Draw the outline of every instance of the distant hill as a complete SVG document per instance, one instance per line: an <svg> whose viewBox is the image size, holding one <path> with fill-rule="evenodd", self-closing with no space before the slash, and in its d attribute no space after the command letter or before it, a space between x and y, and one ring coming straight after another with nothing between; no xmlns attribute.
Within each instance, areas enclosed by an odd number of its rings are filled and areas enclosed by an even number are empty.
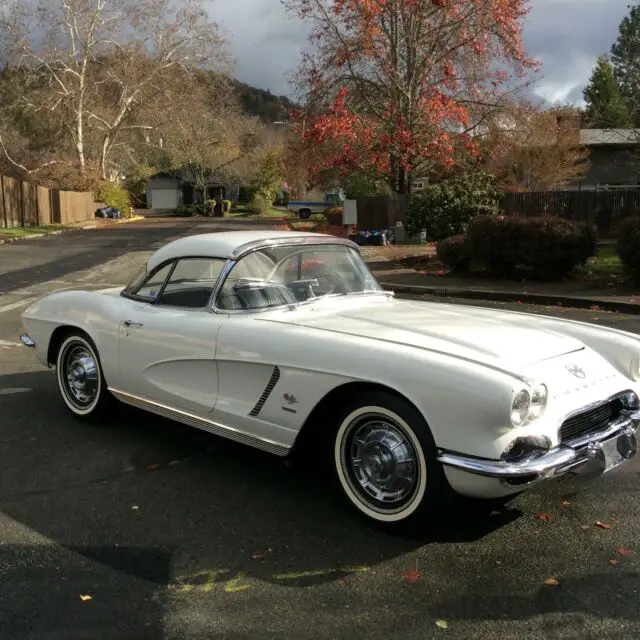
<svg viewBox="0 0 640 640"><path fill-rule="evenodd" d="M268 90L263 90L239 81L233 80L234 85L241 102L248 114L259 118L268 123L288 120L290 111L299 107L285 96L276 96Z"/></svg>

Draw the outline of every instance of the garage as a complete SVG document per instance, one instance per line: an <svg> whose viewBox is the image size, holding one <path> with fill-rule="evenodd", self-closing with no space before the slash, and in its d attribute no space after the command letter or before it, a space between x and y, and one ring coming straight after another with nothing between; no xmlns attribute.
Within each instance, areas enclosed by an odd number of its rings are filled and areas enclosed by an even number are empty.
<svg viewBox="0 0 640 640"><path fill-rule="evenodd" d="M154 188L149 190L149 204L152 209L175 209L179 204L178 200L179 192L175 187L173 188Z"/></svg>

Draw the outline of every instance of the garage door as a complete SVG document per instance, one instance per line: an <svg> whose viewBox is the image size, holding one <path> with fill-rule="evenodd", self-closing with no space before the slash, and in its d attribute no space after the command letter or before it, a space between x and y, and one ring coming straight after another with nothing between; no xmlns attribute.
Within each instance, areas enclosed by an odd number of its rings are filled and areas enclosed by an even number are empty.
<svg viewBox="0 0 640 640"><path fill-rule="evenodd" d="M151 205L153 209L175 209L178 205L178 190L174 189L151 189Z"/></svg>

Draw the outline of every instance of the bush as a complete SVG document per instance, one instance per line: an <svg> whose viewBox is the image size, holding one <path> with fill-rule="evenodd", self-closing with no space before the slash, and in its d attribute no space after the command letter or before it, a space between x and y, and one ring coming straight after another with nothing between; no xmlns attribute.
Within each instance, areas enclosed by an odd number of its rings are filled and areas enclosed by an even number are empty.
<svg viewBox="0 0 640 640"><path fill-rule="evenodd" d="M623 267L625 273L634 284L640 284L640 218L636 217L629 217L622 220L618 226L617 235L617 252Z"/></svg>
<svg viewBox="0 0 640 640"><path fill-rule="evenodd" d="M190 217L194 215L194 212L190 206L186 205L180 205L176 208L175 212L176 216L181 217Z"/></svg>
<svg viewBox="0 0 640 640"><path fill-rule="evenodd" d="M533 217L479 216L470 223L468 233L470 250L473 261L481 263L496 275L510 276L521 275L531 279L546 280L560 279L566 276L577 266L595 254L596 248L596 236L593 228L567 220L555 217Z"/></svg>
<svg viewBox="0 0 640 640"><path fill-rule="evenodd" d="M471 248L469 240L467 236L463 234L448 237L439 243L436 250L437 257L444 265L457 272L464 272L468 271L471 263Z"/></svg>
<svg viewBox="0 0 640 640"><path fill-rule="evenodd" d="M111 207L119 209L122 217L129 217L130 199L129 193L124 187L117 183L109 182L103 182L100 186L97 196L97 201L104 203L107 207Z"/></svg>
<svg viewBox="0 0 640 640"><path fill-rule="evenodd" d="M271 199L257 192L253 197L247 208L249 212L255 215L264 215L270 210L271 206Z"/></svg>
<svg viewBox="0 0 640 640"><path fill-rule="evenodd" d="M331 226L343 226L343 207L333 207L325 210L325 216L327 224Z"/></svg>
<svg viewBox="0 0 640 640"><path fill-rule="evenodd" d="M232 206L232 201L228 200L223 200L222 203L222 210L223 214L227 214L231 212Z"/></svg>
<svg viewBox="0 0 640 640"><path fill-rule="evenodd" d="M471 172L462 174L428 187L414 197L407 211L407 229L410 235L416 235L425 230L430 240L439 241L451 236L465 233L471 220L478 215L487 214L497 214L499 210L499 194L490 175L482 172Z"/></svg>

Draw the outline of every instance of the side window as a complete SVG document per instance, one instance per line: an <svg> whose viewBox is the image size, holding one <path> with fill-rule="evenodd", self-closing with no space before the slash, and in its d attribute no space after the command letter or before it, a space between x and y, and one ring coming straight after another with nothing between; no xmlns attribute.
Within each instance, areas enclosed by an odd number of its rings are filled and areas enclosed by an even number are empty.
<svg viewBox="0 0 640 640"><path fill-rule="evenodd" d="M203 308L207 306L225 262L218 259L193 258L179 260L166 285L157 303L159 305L193 308Z"/></svg>
<svg viewBox="0 0 640 640"><path fill-rule="evenodd" d="M155 301L173 265L173 263L169 263L163 267L158 271L146 282L138 290L134 290L133 295L138 298L151 302Z"/></svg>

